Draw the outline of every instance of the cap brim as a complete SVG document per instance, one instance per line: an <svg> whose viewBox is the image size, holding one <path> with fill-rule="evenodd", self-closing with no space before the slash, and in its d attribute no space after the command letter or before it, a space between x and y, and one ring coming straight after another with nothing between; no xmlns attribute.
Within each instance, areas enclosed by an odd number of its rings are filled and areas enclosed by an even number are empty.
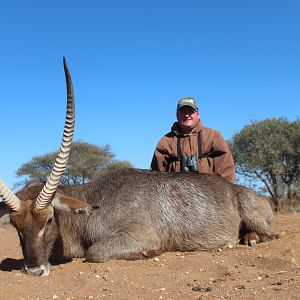
<svg viewBox="0 0 300 300"><path fill-rule="evenodd" d="M177 107L177 111L181 108L185 106L187 106L191 107L196 110L198 110L198 109L195 105L187 103L186 103L182 105Z"/></svg>

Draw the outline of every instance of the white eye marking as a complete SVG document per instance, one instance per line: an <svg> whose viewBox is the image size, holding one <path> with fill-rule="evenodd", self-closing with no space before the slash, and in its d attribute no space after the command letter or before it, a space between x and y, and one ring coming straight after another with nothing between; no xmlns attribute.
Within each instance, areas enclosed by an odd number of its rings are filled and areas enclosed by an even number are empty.
<svg viewBox="0 0 300 300"><path fill-rule="evenodd" d="M44 233L45 229L45 226L43 229L39 231L38 236L38 237L42 237Z"/></svg>
<svg viewBox="0 0 300 300"><path fill-rule="evenodd" d="M44 229L41 229L38 233L38 237L42 237L44 235L45 229L47 225L51 225L53 216L49 217L49 218L45 224L43 228Z"/></svg>

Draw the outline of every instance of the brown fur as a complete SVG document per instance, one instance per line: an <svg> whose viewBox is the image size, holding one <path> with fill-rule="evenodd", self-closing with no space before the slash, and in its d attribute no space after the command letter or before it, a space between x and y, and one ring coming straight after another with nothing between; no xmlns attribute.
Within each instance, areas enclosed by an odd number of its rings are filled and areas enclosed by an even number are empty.
<svg viewBox="0 0 300 300"><path fill-rule="evenodd" d="M48 260L52 258L62 258L85 257L87 261L100 262L112 259L133 259L146 257L154 253L173 250L188 251L214 249L233 246L241 236L242 241L253 246L260 241L276 237L271 230L273 213L269 201L249 189L230 183L216 175L149 172L145 170L125 169L108 173L87 184L58 188L51 205L41 210L35 209L34 200L22 201L20 213L11 213L12 222L19 233L24 256L26 271L33 275L49 275ZM43 185L34 183L18 193L18 197L25 196L31 199L36 197Z"/></svg>

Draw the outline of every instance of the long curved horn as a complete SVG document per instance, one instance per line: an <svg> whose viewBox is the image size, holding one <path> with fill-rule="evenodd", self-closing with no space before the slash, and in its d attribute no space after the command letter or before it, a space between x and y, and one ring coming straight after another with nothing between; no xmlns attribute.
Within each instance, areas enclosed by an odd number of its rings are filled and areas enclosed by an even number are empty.
<svg viewBox="0 0 300 300"><path fill-rule="evenodd" d="M38 209L42 209L48 206L51 202L56 191L58 185L60 181L62 175L65 170L70 152L74 132L75 118L75 112L74 95L71 77L65 58L63 58L64 68L66 80L67 90L67 107L65 123L62 141L59 154L56 159L54 166L48 179L42 190L38 196L36 202L36 206Z"/></svg>
<svg viewBox="0 0 300 300"><path fill-rule="evenodd" d="M20 208L21 203L19 199L4 183L0 178L0 196L3 200L6 205L12 210L14 211L18 211Z"/></svg>

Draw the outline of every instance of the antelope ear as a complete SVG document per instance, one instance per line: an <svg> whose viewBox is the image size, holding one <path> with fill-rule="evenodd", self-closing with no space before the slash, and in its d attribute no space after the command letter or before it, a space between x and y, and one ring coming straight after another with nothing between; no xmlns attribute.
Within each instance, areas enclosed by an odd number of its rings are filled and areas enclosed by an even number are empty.
<svg viewBox="0 0 300 300"><path fill-rule="evenodd" d="M10 222L10 217L9 212L10 214L11 210L4 202L0 202L0 224L9 224Z"/></svg>
<svg viewBox="0 0 300 300"><path fill-rule="evenodd" d="M10 213L11 210L10 209L4 202L0 202L0 218L5 215Z"/></svg>
<svg viewBox="0 0 300 300"><path fill-rule="evenodd" d="M52 204L54 208L59 209L70 211L74 211L77 214L84 214L88 215L98 208L97 206L92 206L86 202L78 199L59 194L56 194L53 199Z"/></svg>

